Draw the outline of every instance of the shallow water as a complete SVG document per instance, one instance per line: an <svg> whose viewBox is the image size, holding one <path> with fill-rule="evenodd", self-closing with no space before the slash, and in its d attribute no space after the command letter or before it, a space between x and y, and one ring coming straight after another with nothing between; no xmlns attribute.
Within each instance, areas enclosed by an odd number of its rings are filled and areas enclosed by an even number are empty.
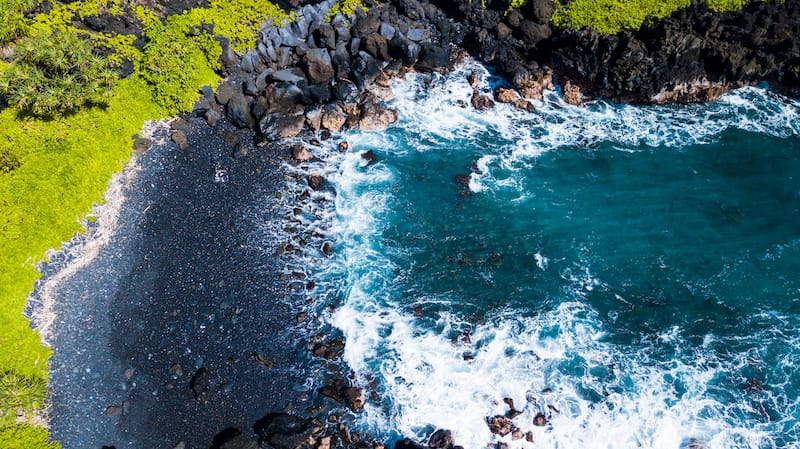
<svg viewBox="0 0 800 449"><path fill-rule="evenodd" d="M325 262L311 261L329 301L341 304L325 318L348 339L344 358L364 386L375 376L379 400L370 402L356 424L372 434L425 437L436 428L452 429L456 442L469 449L504 440L513 447L572 448L680 448L696 438L710 448L800 448L800 375L795 372L800 349L800 104L764 89L747 87L706 105L643 107L616 105L600 101L580 107L565 105L551 92L531 115L502 104L485 114L461 106L471 93L465 77L470 70L480 71L483 89L500 82L479 66L469 66L447 76L436 75L427 89L421 75L394 85L400 122L385 133L352 133L346 136L355 149L343 155L331 148L320 152L327 162L310 168L325 173L331 187L322 228L335 243L336 254ZM491 435L485 417L506 413L506 396L524 413L513 421L524 432L532 432L533 442ZM372 149L379 158L368 166L359 153ZM531 421L540 412L548 418L547 426L535 426Z"/></svg>

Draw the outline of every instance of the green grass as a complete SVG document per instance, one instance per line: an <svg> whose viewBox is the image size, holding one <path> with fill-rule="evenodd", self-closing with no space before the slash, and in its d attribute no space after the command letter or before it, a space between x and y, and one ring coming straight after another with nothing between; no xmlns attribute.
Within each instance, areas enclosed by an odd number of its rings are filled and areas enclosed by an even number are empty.
<svg viewBox="0 0 800 449"><path fill-rule="evenodd" d="M571 27L579 29L589 26L602 34L614 34L623 30L637 30L646 19L658 19L666 17L678 10L690 6L690 0L668 0L664 1L652 0L574 0L567 4L557 1L557 8L552 18L553 23L561 27ZM716 11L727 11L741 9L748 0L708 0L709 9Z"/></svg>
<svg viewBox="0 0 800 449"><path fill-rule="evenodd" d="M22 0L0 0L0 9L13 12L14 23L0 23L0 38L9 43L25 36L49 35L55 30L76 34L115 51L107 60L113 64L127 58L135 64L132 78L116 82L105 106L81 107L69 114L47 119L32 117L10 107L0 112L0 449L59 449L59 443L49 443L46 429L36 426L46 399L47 363L51 353L23 315L26 300L40 274L35 268L48 249L57 247L83 229L83 223L92 205L101 199L110 179L129 160L133 135L140 131L144 121L174 115L189 108L198 97L201 85L218 83L217 62L220 50L210 33L200 31L202 24L212 25L216 34L228 36L237 51L254 47L261 20L270 17L277 23L293 18L266 0L211 0L208 8L193 9L162 21L155 12L142 6L132 7L144 27L148 42L143 52L132 46L135 37L92 32L75 28L72 19L102 12L121 14L124 10L123 0L81 0L66 4L55 3L49 14L26 20L21 12L30 4ZM0 61L0 73L14 66Z"/></svg>

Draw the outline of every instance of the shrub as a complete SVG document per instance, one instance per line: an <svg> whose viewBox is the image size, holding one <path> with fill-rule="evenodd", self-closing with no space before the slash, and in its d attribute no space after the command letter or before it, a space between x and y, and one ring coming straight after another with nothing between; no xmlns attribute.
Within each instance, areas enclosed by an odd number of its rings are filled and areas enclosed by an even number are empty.
<svg viewBox="0 0 800 449"><path fill-rule="evenodd" d="M613 34L625 29L638 29L646 18L663 18L675 11L690 6L690 0L669 0L665 1L651 0L574 0L567 4L560 2L551 20L558 26L580 28L590 26L602 34Z"/></svg>
<svg viewBox="0 0 800 449"><path fill-rule="evenodd" d="M24 15L24 11L34 6L34 0L0 0L0 11L3 11L4 20L0 20L0 46L5 45L27 34L28 25Z"/></svg>
<svg viewBox="0 0 800 449"><path fill-rule="evenodd" d="M742 9L748 0L708 0L708 5L711 10L718 12L737 10Z"/></svg>
<svg viewBox="0 0 800 449"><path fill-rule="evenodd" d="M197 27L188 24L186 15L171 16L164 25L157 23L146 32L149 41L145 46L142 61L142 76L152 87L154 100L174 114L190 109L198 95L198 89L205 84L216 84L218 77L214 71L218 64L221 48L210 33L196 30Z"/></svg>
<svg viewBox="0 0 800 449"><path fill-rule="evenodd" d="M91 44L73 33L55 30L50 36L41 34L21 40L15 47L14 62L0 74L0 90L19 110L39 116L50 116L71 111L87 103L105 103L111 94L116 74L106 67L104 60L93 53Z"/></svg>

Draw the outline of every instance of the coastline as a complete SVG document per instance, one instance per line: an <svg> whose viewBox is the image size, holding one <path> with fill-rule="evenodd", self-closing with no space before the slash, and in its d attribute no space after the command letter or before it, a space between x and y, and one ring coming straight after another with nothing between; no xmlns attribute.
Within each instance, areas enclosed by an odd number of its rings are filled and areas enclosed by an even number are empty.
<svg viewBox="0 0 800 449"><path fill-rule="evenodd" d="M256 119L256 117L247 118L247 115L240 115L237 111L242 110L241 103L231 105L231 103L225 103L225 109L222 109L222 104L210 104L211 107L205 110L195 108L194 117L200 116L205 118L211 125L211 121L222 119L222 115L226 115L234 121L241 120L241 124L246 125L241 128L245 129L252 127L256 129L257 135L261 132L261 135L254 138L250 137L240 140L230 148L232 154L236 154L235 163L245 163L239 161L246 160L250 160L255 155L262 155L266 151L263 147L259 148L259 144L266 146L272 145L267 143L264 134L265 127L259 125L261 123L249 122ZM383 79L383 75L393 76L401 76L403 68L394 73L384 73L389 71L387 70L380 74L376 73L374 79L368 84L372 84L372 91L373 99L366 101L361 100L347 104L343 104L339 111L336 112L337 120L343 119L342 127L347 126L358 126L361 121L367 116L363 113L366 110L377 113L372 115L382 116L386 111L379 109L372 111L370 105L380 105L380 99L376 94L390 95L383 90L386 86L382 86L378 83L386 83ZM239 86L243 89L241 98L245 99L246 110L252 111L256 104L257 96L253 98L247 93L248 86L248 82L252 82L256 86L259 76L264 72L257 73L253 70L249 71L244 68L250 66L255 69L252 53L248 52L241 61L237 61L238 69L234 69L234 76L228 78L229 86L231 80L237 80L238 75ZM548 80L548 72L545 70L538 75L532 78L530 76L519 78L520 82L515 84L516 78L510 78L511 83L516 85L517 89L524 92L525 87L531 87L532 83L535 89L539 89L539 93L544 88L550 87ZM444 70L448 70L453 56L449 53L445 59L438 49L449 49L449 45L441 45L437 42L436 49L429 52L429 56L435 56L430 65L426 67L422 64L423 70L429 70L433 71ZM314 117L308 114L316 109L306 107L303 113L303 119L302 121L305 126L310 126L313 131ZM249 428L252 424L253 419L261 412L253 412L247 418L243 418L236 422L235 424L244 428ZM430 29L434 29L433 36L436 36L438 32L440 36L446 34L444 30L440 26L443 21L442 16L438 16L434 11L433 18L438 21L438 25L433 25ZM578 101L585 99L594 92L605 92L601 90L595 91L590 88L585 87L577 94ZM379 62L385 62L380 59L382 48L380 43L377 43L373 50L375 54L371 56ZM187 150L191 151L192 145L192 139L196 138L196 134L192 132L186 132L182 130L177 131L183 131L188 140L187 145ZM299 67L304 76L308 75L307 74L308 67L301 64L297 64L293 68L298 69ZM721 93L734 85L720 87L720 84L710 84ZM618 99L635 102L641 100L641 98L619 96ZM388 118L380 119L381 123L377 126L384 126L390 124L391 113ZM320 123L319 127L325 129L326 127L322 125L322 121L326 118L325 109L319 116ZM284 321L291 321L292 317L292 313L283 313ZM691 97L690 94L687 98L691 101L692 98L697 98L701 100L708 100L712 97ZM420 7L427 13L429 9L427 4L419 3ZM319 97L311 102L311 104L302 106L316 106L319 102ZM370 68L370 61L366 58L362 58L361 61L365 61L366 67ZM680 97L668 97L673 101L682 101ZM289 151L284 150L280 157L285 158ZM276 141L281 141L288 136L280 135ZM215 122L212 126L225 126L220 122ZM282 391L291 391L291 388L287 388L285 384ZM483 100L482 101L479 97L479 104L488 104ZM274 409L282 407L277 403L272 408ZM210 435L211 429L204 432L204 435ZM275 109L274 113L283 113L284 111ZM206 108L202 100L200 101L201 108ZM298 137L304 131L300 131L297 135L288 138ZM283 84L288 82L284 80L276 80ZM219 116L214 116L214 112L209 114L209 111L215 111ZM328 129L328 131L336 132L339 129ZM371 77L371 73L366 75L365 80ZM359 96L363 98L364 91L362 90ZM153 380L150 384L155 385L158 383ZM529 70L527 73L531 74L535 71ZM358 86L358 88L363 90L364 86ZM274 293L275 296L280 296L280 293ZM215 98L219 99L219 91ZM379 24L378 34L381 34ZM263 53L258 57L263 59ZM505 72L507 77L511 72ZM309 180L299 180L307 183ZM362 50L369 53L369 49ZM271 122L270 125L275 125L275 122ZM364 45L363 42L356 45ZM209 122L209 116L213 117ZM290 126L296 127L296 123ZM356 27L358 22L353 23ZM347 43L353 44L352 40ZM349 63L355 62L350 59ZM411 10L416 8L409 7ZM370 17L369 15L361 17ZM416 64L418 60L413 61ZM292 109L289 106L287 110ZM229 127L230 131L234 129ZM299 103L303 103L302 99ZM292 82L287 83L292 85ZM519 97L514 97L515 100ZM285 107L285 104L280 107ZM57 353L54 362L58 355ZM206 99L211 98L207 96ZM238 99L234 101L239 102ZM309 136L308 139L313 138ZM336 94L334 93L334 99ZM337 99L341 101L342 99Z"/></svg>

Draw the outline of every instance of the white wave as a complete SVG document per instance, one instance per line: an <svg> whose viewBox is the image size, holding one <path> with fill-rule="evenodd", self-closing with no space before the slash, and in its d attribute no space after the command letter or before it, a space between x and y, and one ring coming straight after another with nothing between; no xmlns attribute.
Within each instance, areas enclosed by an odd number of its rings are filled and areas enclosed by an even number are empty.
<svg viewBox="0 0 800 449"><path fill-rule="evenodd" d="M434 427L451 429L458 444L474 449L502 440L514 448L631 448L680 449L695 437L710 449L799 447L789 438L780 441L782 424L798 432L793 420L800 408L797 398L777 400L790 415L783 424L741 419L742 415L762 413L738 396L730 404L711 393L720 378L749 362L744 359L717 360L713 354L714 336L708 337L705 345L678 361L662 362L604 341L602 318L581 302L568 302L553 311L534 318L519 316L513 311L499 311L484 324L469 323L450 313L421 318L405 312L401 305L413 300L395 289L397 275L393 259L403 252L380 239L393 206L393 185L398 181L389 163L363 164L358 150L373 149L388 157L402 157L406 152L459 151L458 145L486 147L468 184L471 191L479 194L499 188L516 188L524 195L524 184L507 173L534 163L543 152L562 147L590 148L605 141L627 152L639 146L671 147L714 142L726 129L740 129L780 137L800 135L800 104L764 90L747 88L727 94L718 101L703 105L634 107L597 101L578 107L567 105L553 92L548 92L533 115L500 103L490 112L477 112L467 105L472 92L466 74L475 70L482 80L479 89L487 91L489 73L481 66L470 64L449 75L435 75L426 87L424 75L410 75L405 83L395 83L392 105L402 113L395 130L383 134L350 132L345 137L355 149L343 155L324 148L326 163L311 168L324 170L335 187L331 232L341 250L317 270L344 302L329 319L346 337L344 359L363 384L374 374L379 380L380 403L369 403L357 420L369 429L423 439ZM533 432L533 443L491 435L485 419L509 410L501 399L511 397L522 414L513 421L523 432ZM601 284L584 266L560 274L575 288L576 299ZM669 347L678 353L686 348L678 326L652 343L652 347ZM547 427L533 426L533 417L541 412L550 418ZM537 253L535 264L546 271L547 258ZM472 343L452 341L467 329ZM450 303L453 298L424 298L428 303ZM498 136L493 142L481 142L487 135Z"/></svg>

